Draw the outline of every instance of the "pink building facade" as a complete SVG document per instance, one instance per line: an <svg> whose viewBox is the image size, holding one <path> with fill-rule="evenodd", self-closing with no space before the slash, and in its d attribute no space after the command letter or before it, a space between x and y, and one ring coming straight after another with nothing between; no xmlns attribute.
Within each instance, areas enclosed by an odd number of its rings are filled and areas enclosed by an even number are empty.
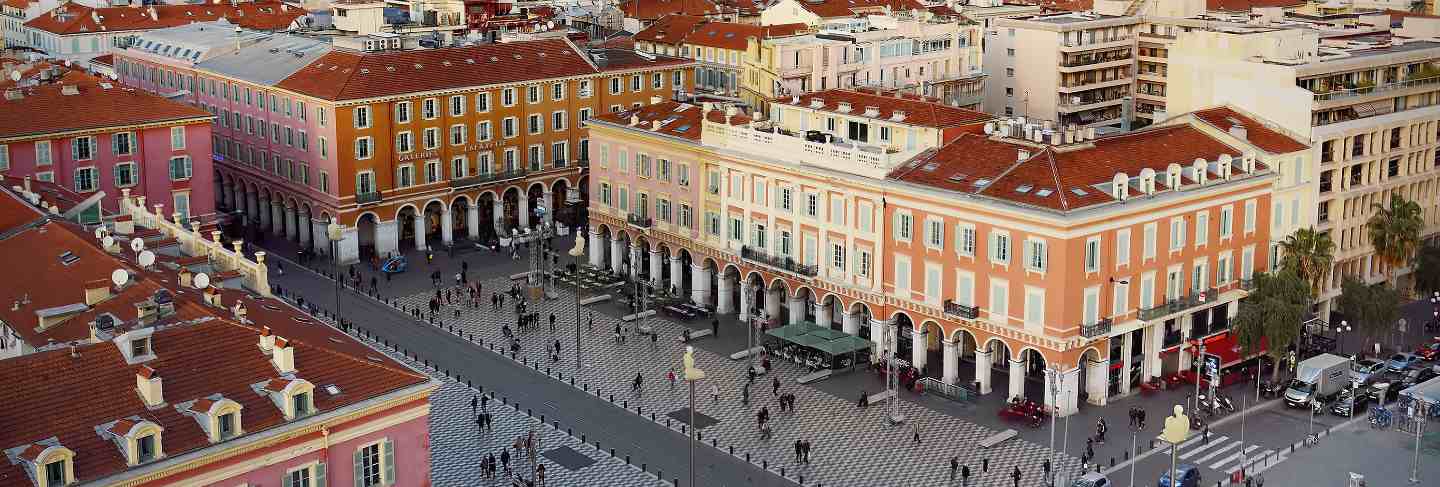
<svg viewBox="0 0 1440 487"><path fill-rule="evenodd" d="M205 112L153 95L128 91L89 79L75 84L33 87L0 103L0 116L13 118L0 129L0 169L5 175L59 183L82 195L103 194L102 207L106 213L119 211L118 201L122 189L130 189L133 196L145 196L153 204L163 204L168 213L178 212L187 219L210 220L215 212L212 176L210 116ZM82 118L68 116L72 114L87 114Z"/></svg>

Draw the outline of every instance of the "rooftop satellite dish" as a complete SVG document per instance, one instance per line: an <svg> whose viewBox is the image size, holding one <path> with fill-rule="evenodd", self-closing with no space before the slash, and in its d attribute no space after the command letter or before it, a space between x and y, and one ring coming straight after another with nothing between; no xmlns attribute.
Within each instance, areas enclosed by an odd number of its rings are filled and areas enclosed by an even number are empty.
<svg viewBox="0 0 1440 487"><path fill-rule="evenodd" d="M133 251L138 252L144 250L145 244L143 239L136 238L131 240L130 246Z"/></svg>
<svg viewBox="0 0 1440 487"><path fill-rule="evenodd" d="M193 277L193 283L195 288L201 290L208 288L210 283L210 279L207 274L203 273L199 273Z"/></svg>
<svg viewBox="0 0 1440 487"><path fill-rule="evenodd" d="M102 240L102 245L107 249L114 244L114 238L110 236L105 236Z"/></svg>
<svg viewBox="0 0 1440 487"><path fill-rule="evenodd" d="M15 71L10 72L9 76L12 81L17 81L17 82L21 79L22 75L20 71L17 70Z"/></svg>
<svg viewBox="0 0 1440 487"><path fill-rule="evenodd" d="M131 277L125 269L115 269L111 275L111 280L117 287L126 285Z"/></svg>
<svg viewBox="0 0 1440 487"><path fill-rule="evenodd" d="M143 267L148 267L154 264L156 256L153 252L147 250L139 253L138 260L139 264Z"/></svg>

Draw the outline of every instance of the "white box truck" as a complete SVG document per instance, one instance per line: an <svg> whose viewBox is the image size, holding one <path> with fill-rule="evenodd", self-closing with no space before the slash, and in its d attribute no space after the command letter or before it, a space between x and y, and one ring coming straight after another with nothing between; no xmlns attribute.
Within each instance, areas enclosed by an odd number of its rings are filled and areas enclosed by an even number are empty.
<svg viewBox="0 0 1440 487"><path fill-rule="evenodd" d="M1351 384L1349 376L1350 359L1329 353L1318 355L1301 361L1296 368L1296 376L1289 384L1284 394L1284 399L1287 406L1294 407L1307 407L1314 398L1328 398Z"/></svg>

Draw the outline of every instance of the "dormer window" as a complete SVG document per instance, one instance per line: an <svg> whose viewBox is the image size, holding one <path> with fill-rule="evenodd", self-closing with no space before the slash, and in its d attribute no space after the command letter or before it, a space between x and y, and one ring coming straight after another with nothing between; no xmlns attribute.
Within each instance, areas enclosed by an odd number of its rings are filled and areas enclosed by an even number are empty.
<svg viewBox="0 0 1440 487"><path fill-rule="evenodd" d="M131 340L130 343L131 351L130 356L137 357L150 354L150 347L149 336Z"/></svg>
<svg viewBox="0 0 1440 487"><path fill-rule="evenodd" d="M217 436L222 440L233 438L237 432L237 413L222 414L216 419L217 429Z"/></svg>
<svg viewBox="0 0 1440 487"><path fill-rule="evenodd" d="M147 463L154 460L157 455L157 449L156 438L154 434L142 436L136 439L136 459L137 463Z"/></svg>
<svg viewBox="0 0 1440 487"><path fill-rule="evenodd" d="M60 445L57 438L53 437L33 443L18 446L2 451L10 462L24 468L36 487L60 487L75 483L74 464L75 452Z"/></svg>
<svg viewBox="0 0 1440 487"><path fill-rule="evenodd" d="M136 416L127 418L103 425L102 435L115 442L126 459L128 465L135 466L152 462L164 456L162 444L163 428L155 423Z"/></svg>
<svg viewBox="0 0 1440 487"><path fill-rule="evenodd" d="M217 443L237 437L244 434L242 423L242 406L238 403L219 394L214 394L196 400L180 403L175 406L176 410L195 419L200 426L206 433L211 443Z"/></svg>
<svg viewBox="0 0 1440 487"><path fill-rule="evenodd" d="M42 485L47 487L67 485L69 483L67 473L71 469L68 465L69 459L61 459L45 464L44 469L44 482Z"/></svg>
<svg viewBox="0 0 1440 487"><path fill-rule="evenodd" d="M128 365L140 364L156 358L152 340L153 328L146 327L133 330L115 337L112 341L122 354Z"/></svg>
<svg viewBox="0 0 1440 487"><path fill-rule="evenodd" d="M310 415L316 412L313 391L315 386L306 380L282 377L251 385L256 391L268 397L276 407L280 408L286 420L296 420Z"/></svg>
<svg viewBox="0 0 1440 487"><path fill-rule="evenodd" d="M312 413L313 405L310 393L306 392L297 393L292 396L292 404L293 416L296 418L307 416Z"/></svg>

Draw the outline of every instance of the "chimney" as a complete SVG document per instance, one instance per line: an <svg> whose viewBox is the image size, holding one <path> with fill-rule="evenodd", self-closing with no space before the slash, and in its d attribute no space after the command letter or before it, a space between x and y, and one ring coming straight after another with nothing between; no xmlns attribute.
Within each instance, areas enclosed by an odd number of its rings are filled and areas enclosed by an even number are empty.
<svg viewBox="0 0 1440 487"><path fill-rule="evenodd" d="M88 306L93 306L111 297L110 281L106 279L99 279L86 282L84 287L85 291L85 304Z"/></svg>
<svg viewBox="0 0 1440 487"><path fill-rule="evenodd" d="M179 274L179 283L181 287L187 289L193 286L193 273L187 268L181 267Z"/></svg>
<svg viewBox="0 0 1440 487"><path fill-rule="evenodd" d="M1241 140L1248 140L1248 131L1246 127L1242 124L1237 123L1233 124L1229 127L1228 133L1233 136Z"/></svg>
<svg viewBox="0 0 1440 487"><path fill-rule="evenodd" d="M136 378L136 387L139 394L147 407L156 407L164 404L162 379L154 369L146 365L142 365L137 369Z"/></svg>
<svg viewBox="0 0 1440 487"><path fill-rule="evenodd" d="M651 105L655 105L661 103L663 100L663 98L659 96L651 96L650 99L650 103Z"/></svg>
<svg viewBox="0 0 1440 487"><path fill-rule="evenodd" d="M1017 161L1025 161L1031 157L1030 151L1023 149L1017 150Z"/></svg>
<svg viewBox="0 0 1440 487"><path fill-rule="evenodd" d="M271 357L272 363L276 368L279 374L290 374L295 372L294 356L294 351L293 347L289 345L288 341L282 337L275 337L274 342L274 348Z"/></svg>
<svg viewBox="0 0 1440 487"><path fill-rule="evenodd" d="M261 329L259 345L260 349L267 354L271 352L275 343L275 338L271 330L267 325Z"/></svg>
<svg viewBox="0 0 1440 487"><path fill-rule="evenodd" d="M629 125L633 127L639 125L640 121L638 115L632 115L630 119L630 121Z"/></svg>
<svg viewBox="0 0 1440 487"><path fill-rule="evenodd" d="M663 120L652 120L650 131L658 131L663 125Z"/></svg>
<svg viewBox="0 0 1440 487"><path fill-rule="evenodd" d="M713 102L702 102L702 114L706 114L710 111L714 109L714 105Z"/></svg>

